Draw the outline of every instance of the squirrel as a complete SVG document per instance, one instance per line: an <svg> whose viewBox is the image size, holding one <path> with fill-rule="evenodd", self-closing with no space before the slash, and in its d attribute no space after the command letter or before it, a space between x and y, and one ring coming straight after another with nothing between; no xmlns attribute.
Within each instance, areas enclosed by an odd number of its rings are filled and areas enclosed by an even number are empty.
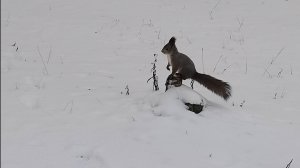
<svg viewBox="0 0 300 168"><path fill-rule="evenodd" d="M225 100L227 100L231 95L231 87L228 83L221 80L215 78L209 75L205 74L198 73L195 68L195 66L193 62L189 57L184 54L180 53L175 45L176 39L175 37L172 37L169 41L163 48L161 52L166 55L168 59L167 70L170 70L170 66L172 67L172 71L171 75L180 74L183 80L190 79L192 79L203 85L205 87L221 97Z"/></svg>

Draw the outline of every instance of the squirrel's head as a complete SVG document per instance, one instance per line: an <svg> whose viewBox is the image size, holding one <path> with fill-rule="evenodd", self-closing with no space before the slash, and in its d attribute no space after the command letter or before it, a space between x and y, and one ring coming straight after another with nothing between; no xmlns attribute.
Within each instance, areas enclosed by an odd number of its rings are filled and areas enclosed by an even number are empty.
<svg viewBox="0 0 300 168"><path fill-rule="evenodd" d="M175 51L177 51L177 49L175 45L176 39L175 37L172 37L169 41L163 48L161 51L163 53L169 55L171 54Z"/></svg>

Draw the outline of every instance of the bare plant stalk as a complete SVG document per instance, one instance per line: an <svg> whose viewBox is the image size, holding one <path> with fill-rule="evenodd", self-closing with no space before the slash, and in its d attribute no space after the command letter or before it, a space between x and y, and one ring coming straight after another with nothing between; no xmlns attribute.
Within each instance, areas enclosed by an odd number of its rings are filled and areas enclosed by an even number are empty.
<svg viewBox="0 0 300 168"><path fill-rule="evenodd" d="M126 92L126 95L129 95L129 88L127 84L125 88Z"/></svg>
<svg viewBox="0 0 300 168"><path fill-rule="evenodd" d="M293 159L287 164L286 168L290 168L290 166L293 161Z"/></svg>
<svg viewBox="0 0 300 168"><path fill-rule="evenodd" d="M216 64L215 65L214 70L213 68L213 72L215 72L217 66L223 56L224 55L221 55L218 60Z"/></svg>
<svg viewBox="0 0 300 168"><path fill-rule="evenodd" d="M282 52L285 48L285 47L281 48L280 50L276 55L271 61L268 66L265 70L263 74L264 76L265 74L273 64L276 60L281 54Z"/></svg>
<svg viewBox="0 0 300 168"><path fill-rule="evenodd" d="M205 70L204 65L204 60L203 47L202 50L202 61L203 73L205 73L204 68Z"/></svg>
<svg viewBox="0 0 300 168"><path fill-rule="evenodd" d="M63 110L65 111L70 104L70 108L69 113L72 113L74 102L74 100L72 100L68 102L65 106Z"/></svg>
<svg viewBox="0 0 300 168"><path fill-rule="evenodd" d="M286 92L285 87L282 91L281 96L279 97L284 98Z"/></svg>
<svg viewBox="0 0 300 168"><path fill-rule="evenodd" d="M233 65L230 65L228 66L223 70L222 74L229 68Z"/></svg>
<svg viewBox="0 0 300 168"><path fill-rule="evenodd" d="M244 23L244 19L240 20L241 19L237 18L237 21L239 25L239 31L241 31L242 26L243 28Z"/></svg>
<svg viewBox="0 0 300 168"><path fill-rule="evenodd" d="M269 76L269 78L272 78L272 76L267 69L266 72Z"/></svg>
<svg viewBox="0 0 300 168"><path fill-rule="evenodd" d="M209 13L210 17L211 20L215 19L213 18L213 14L215 10L218 6L221 1L222 0L219 0L214 6Z"/></svg>
<svg viewBox="0 0 300 168"><path fill-rule="evenodd" d="M160 36L161 30L159 29L157 36L158 39L160 39Z"/></svg>
<svg viewBox="0 0 300 168"><path fill-rule="evenodd" d="M157 54L154 54L154 62L151 63L153 66L151 70L152 72L152 77L151 77L147 80L147 84L152 78L153 80L153 89L154 91L158 91L159 90L158 81L158 76L156 74L156 66L157 58Z"/></svg>
<svg viewBox="0 0 300 168"><path fill-rule="evenodd" d="M245 74L247 74L248 68L247 58L246 56L246 61L245 70Z"/></svg>
<svg viewBox="0 0 300 168"><path fill-rule="evenodd" d="M273 99L277 99L277 91L274 95Z"/></svg>
<svg viewBox="0 0 300 168"><path fill-rule="evenodd" d="M52 52L52 46L50 46L50 49L48 55L47 64L49 64L50 59Z"/></svg>
<svg viewBox="0 0 300 168"><path fill-rule="evenodd" d="M240 105L240 107L244 107L243 106L246 101L244 100L243 100Z"/></svg>
<svg viewBox="0 0 300 168"><path fill-rule="evenodd" d="M277 77L280 78L282 74L283 70L283 68L280 68L282 69L278 72Z"/></svg>
<svg viewBox="0 0 300 168"><path fill-rule="evenodd" d="M45 63L42 55L40 51L39 46L37 46L37 50L40 57L44 66L44 68L46 72L47 76L49 74L48 71L47 67Z"/></svg>

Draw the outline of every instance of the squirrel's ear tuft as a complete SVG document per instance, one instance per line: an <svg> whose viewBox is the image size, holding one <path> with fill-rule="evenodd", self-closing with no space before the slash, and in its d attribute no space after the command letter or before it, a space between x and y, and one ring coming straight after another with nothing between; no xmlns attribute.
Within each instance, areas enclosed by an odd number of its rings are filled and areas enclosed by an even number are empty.
<svg viewBox="0 0 300 168"><path fill-rule="evenodd" d="M169 44L174 45L175 45L176 39L177 38L173 37L169 40Z"/></svg>

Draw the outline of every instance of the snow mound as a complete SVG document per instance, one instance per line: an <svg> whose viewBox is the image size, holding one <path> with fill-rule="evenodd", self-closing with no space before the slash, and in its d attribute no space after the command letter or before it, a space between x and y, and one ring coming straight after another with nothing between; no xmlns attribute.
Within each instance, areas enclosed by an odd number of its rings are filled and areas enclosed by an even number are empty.
<svg viewBox="0 0 300 168"><path fill-rule="evenodd" d="M189 108L184 104L186 103L195 104L199 104L203 106L205 108L207 104L207 100L201 95L189 87L185 85L181 85L180 87L173 87L168 90L165 92L158 95L153 95L149 98L150 103L153 108L153 112L155 115L162 116L170 116L177 115L181 116L183 113L183 111L191 112L187 110Z"/></svg>
<svg viewBox="0 0 300 168"><path fill-rule="evenodd" d="M185 85L181 85L180 87L174 87L169 89L164 95L164 97L173 98L181 100L185 103L196 104L200 104L204 106L207 104L207 100L201 95L189 87Z"/></svg>

